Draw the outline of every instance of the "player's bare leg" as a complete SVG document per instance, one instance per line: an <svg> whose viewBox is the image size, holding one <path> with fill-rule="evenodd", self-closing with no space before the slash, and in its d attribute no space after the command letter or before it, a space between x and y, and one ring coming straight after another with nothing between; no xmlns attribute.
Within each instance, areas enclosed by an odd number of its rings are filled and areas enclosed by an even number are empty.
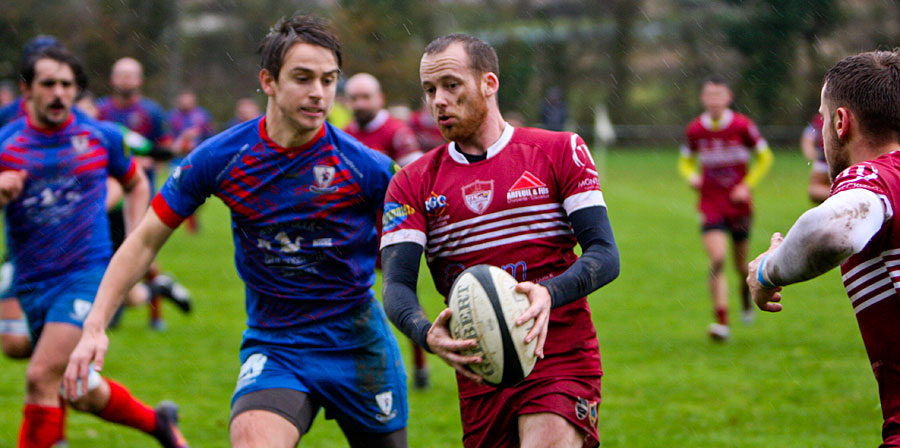
<svg viewBox="0 0 900 448"><path fill-rule="evenodd" d="M48 446L63 439L64 424L63 413L59 396L59 390L64 370L68 361L68 357L81 335L81 330L73 325L58 323L48 323L43 330L27 368L26 376L25 416L19 434L20 446Z"/></svg>
<svg viewBox="0 0 900 448"><path fill-rule="evenodd" d="M29 332L19 301L15 298L5 298L0 300L0 347L5 355L14 359L25 359L31 356L33 349Z"/></svg>
<svg viewBox="0 0 900 448"><path fill-rule="evenodd" d="M729 337L728 320L727 280L724 275L724 263L728 242L728 234L722 230L707 230L703 235L703 241L710 263L708 282L714 310L716 321L709 326L709 334L714 340L721 341L725 340Z"/></svg>
<svg viewBox="0 0 900 448"><path fill-rule="evenodd" d="M832 183L830 178L827 172L817 171L812 171L809 178L808 195L809 193L810 200L816 204L819 204L823 202L830 196Z"/></svg>
<svg viewBox="0 0 900 448"><path fill-rule="evenodd" d="M300 440L301 434L295 425L285 418L273 412L258 410L249 410L239 414L232 420L229 431L232 448L291 448L296 447Z"/></svg>
<svg viewBox="0 0 900 448"><path fill-rule="evenodd" d="M745 324L751 324L754 320L754 316L755 306L751 300L749 288L745 279L746 279L749 273L749 267L747 259L749 251L749 244L748 240L734 242L734 248L733 253L735 266L739 276L739 286L741 294L742 306L742 319Z"/></svg>
<svg viewBox="0 0 900 448"><path fill-rule="evenodd" d="M581 448L584 444L585 434L563 417L552 413L521 414L518 418L518 429L521 448Z"/></svg>

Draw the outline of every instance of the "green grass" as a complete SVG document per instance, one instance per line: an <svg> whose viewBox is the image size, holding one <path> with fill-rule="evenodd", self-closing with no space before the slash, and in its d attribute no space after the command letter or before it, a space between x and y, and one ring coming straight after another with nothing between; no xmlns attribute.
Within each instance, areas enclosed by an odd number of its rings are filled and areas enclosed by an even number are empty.
<svg viewBox="0 0 900 448"><path fill-rule="evenodd" d="M836 273L784 290L784 312L757 316L754 326L741 326L737 313L737 277L729 264L733 328L729 344L711 344L704 333L712 314L706 284L707 261L701 246L694 194L676 175L674 147L661 150L617 150L607 153L603 188L623 262L619 279L590 297L605 370L599 425L602 447L870 447L879 444L881 419L877 391L852 311ZM111 338L112 344L105 373L129 386L146 403L172 398L181 405L182 428L194 447L226 447L230 397L239 368L238 347L244 323L243 288L235 273L228 215L218 200L211 200L201 213L202 232L194 237L178 231L159 256L165 269L175 273L196 295L196 313L186 318L167 305L168 332L157 333L147 330L145 310L130 310ZM807 165L796 150L777 152L774 168L756 191L756 217L752 239L753 255L765 249L772 231L784 232L809 205L806 196ZM410 391L410 445L414 447L452 447L462 445L456 388L451 369L431 356L434 388L426 392ZM155 442L137 432L101 422L93 416L69 412L68 434L71 446L154 447ZM0 447L14 447L20 421L25 363L0 358ZM336 424L320 417L301 445L315 447L346 446ZM426 271L422 273L420 294L430 316L443 309ZM401 346L408 355L408 343L401 339Z"/></svg>

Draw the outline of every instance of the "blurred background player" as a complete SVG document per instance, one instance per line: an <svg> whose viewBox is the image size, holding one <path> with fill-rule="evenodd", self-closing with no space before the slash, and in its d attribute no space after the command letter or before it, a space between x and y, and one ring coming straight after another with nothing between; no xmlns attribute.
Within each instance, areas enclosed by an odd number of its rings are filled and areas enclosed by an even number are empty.
<svg viewBox="0 0 900 448"><path fill-rule="evenodd" d="M373 76L367 73L359 73L350 77L346 82L345 89L354 118L352 122L345 128L346 132L367 146L388 156L402 167L422 156L422 152L413 131L401 120L392 116L385 108L385 100L378 80Z"/></svg>
<svg viewBox="0 0 900 448"><path fill-rule="evenodd" d="M167 160L162 154L171 153L172 137L168 131L163 109L154 101L142 95L141 90L143 83L143 67L136 59L126 57L116 61L111 70L110 79L111 95L98 100L97 105L100 120L110 121L121 124L138 133L151 142L154 147L151 151L152 156L136 156L135 160L144 171L150 183L151 193L155 190L155 160ZM170 274L162 275L156 263L147 270L146 281L173 292L186 293L189 301L189 291L182 285L178 285ZM159 297L153 297L150 302L150 327L156 330L166 329L162 315L161 301ZM185 298L181 296L178 300L183 302Z"/></svg>
<svg viewBox="0 0 900 448"><path fill-rule="evenodd" d="M354 119L344 130L367 146L388 156L402 167L422 156L422 152L412 130L401 120L393 116L384 108L385 100L378 79L367 73L359 73L350 77L345 84L345 90L353 115ZM416 388L423 389L428 388L430 384L429 372L424 350L412 341L413 346L414 368L414 384Z"/></svg>
<svg viewBox="0 0 900 448"><path fill-rule="evenodd" d="M145 212L149 198L149 187L145 176L122 150L123 135L114 127L71 112L79 89L86 85L86 74L77 58L62 47L48 45L31 56L21 72L28 115L0 129L0 203L5 209L7 239L15 270L11 289L28 317L28 326L36 344L27 368L24 417L19 436L19 448L49 447L64 437L64 406L60 399L62 374L70 353L81 336L83 320L87 315L111 253L105 209L106 180L108 175L116 177L126 190L126 220L129 231ZM155 410L138 401L122 386L94 372L86 377L84 395L72 397L71 406L113 422L133 427L153 436L165 447L187 447L177 428L177 410L172 403L163 403Z"/></svg>
<svg viewBox="0 0 900 448"><path fill-rule="evenodd" d="M729 109L733 99L732 93L725 79L715 74L704 81L700 98L706 111L686 126L686 143L682 146L679 162L679 172L699 194L699 206L702 222L703 244L710 261L709 284L716 321L708 327L710 338L717 341L727 340L730 333L728 325L728 290L724 267L729 233L733 244L733 259L740 278L746 278L747 270L748 242L752 218L752 201L751 190L770 168L773 160L772 152L752 121L745 116ZM753 322L753 309L746 284L741 281L742 318L745 323ZM748 165L751 154L755 162L748 171Z"/></svg>
<svg viewBox="0 0 900 448"><path fill-rule="evenodd" d="M824 141L822 133L823 123L822 114L817 113L811 120L805 129L801 137L800 145L804 156L812 165L809 180L808 193L811 201L817 204L822 203L831 194L831 178L829 177L828 168L825 158L824 149Z"/></svg>
<svg viewBox="0 0 900 448"><path fill-rule="evenodd" d="M408 126L412 129L415 134L420 147L425 152L442 145L446 142L434 118L423 100L422 106L416 110L412 111L407 121Z"/></svg>
<svg viewBox="0 0 900 448"><path fill-rule="evenodd" d="M1 108L15 102L18 95L18 90L16 86L12 81L6 80L2 80L0 83L0 108Z"/></svg>
<svg viewBox="0 0 900 448"><path fill-rule="evenodd" d="M217 195L231 210L236 268L246 283L247 330L243 334L240 375L232 399L231 442L234 447L295 447L323 405L329 418L335 418L353 447L406 447L407 400L405 371L396 340L373 290L377 237L375 224L391 174L392 162L326 122L340 71L340 48L333 34L318 19L296 16L275 25L259 46L261 88L268 96L266 115L223 132L201 144L167 180L141 224L116 253L105 274L94 307L84 323L85 331L65 373L67 394L75 394L77 378L84 384L91 360L101 365L109 342L104 330L112 312L177 226L211 195Z"/></svg>
<svg viewBox="0 0 900 448"><path fill-rule="evenodd" d="M227 129L236 125L250 120L259 117L262 113L259 106L253 97L242 97L237 100L235 106L235 116L226 124L225 129Z"/></svg>
<svg viewBox="0 0 900 448"><path fill-rule="evenodd" d="M214 132L211 114L205 109L198 105L196 95L193 90L185 88L176 96L176 107L169 114L167 118L169 129L174 137L172 149L178 156L172 160L172 165L177 166L181 161L183 156L190 153L199 143L212 136ZM185 220L185 229L190 233L196 233L198 229L198 221L195 213Z"/></svg>
<svg viewBox="0 0 900 448"><path fill-rule="evenodd" d="M747 282L760 309L771 312L781 311L781 287L820 276L840 264L843 284L851 301L878 388L884 421L882 428L883 447L900 447L900 327L900 288L894 280L898 272L897 258L900 253L900 225L895 214L900 210L900 67L900 53L879 51L853 55L839 62L827 72L821 95L820 111L824 124L824 148L830 175L834 182L831 196L820 205L804 213L794 224L784 239L779 232L772 235L769 249L750 263Z"/></svg>
<svg viewBox="0 0 900 448"><path fill-rule="evenodd" d="M497 100L499 64L493 47L469 35L451 34L430 42L421 61L420 76L426 101L449 143L433 150L394 175L385 202L382 248L384 303L390 318L401 331L456 369L464 443L465 447L594 447L598 445L597 417L602 373L598 341L585 296L618 277L619 259L593 159L587 146L577 134L513 127L502 118ZM455 278L468 267L484 263L504 268L520 282L515 289L527 295L531 305L516 321L515 325L533 324L524 342L536 341L537 362L528 378L513 387L496 388L484 384L466 365L481 361L480 357L462 355L459 351L476 346L477 340L453 340L447 327L451 309L444 309L432 324L420 305L416 292L420 260L424 251L438 292L446 297ZM572 251L577 243L584 249L580 258Z"/></svg>

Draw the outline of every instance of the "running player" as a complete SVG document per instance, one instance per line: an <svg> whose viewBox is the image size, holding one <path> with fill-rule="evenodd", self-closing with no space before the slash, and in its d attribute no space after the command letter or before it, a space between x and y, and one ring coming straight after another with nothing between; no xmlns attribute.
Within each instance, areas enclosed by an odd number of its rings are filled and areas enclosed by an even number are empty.
<svg viewBox="0 0 900 448"><path fill-rule="evenodd" d="M196 94L190 89L183 89L176 98L176 106L167 116L169 129L175 137L172 149L179 154L188 154L200 143L213 135L212 117L208 111L197 104Z"/></svg>
<svg viewBox="0 0 900 448"><path fill-rule="evenodd" d="M732 92L723 78L713 75L704 82L701 99L706 111L687 125L686 140L679 159L679 171L699 193L699 209L701 213L703 244L710 261L709 286L716 321L709 326L708 332L713 341L725 341L729 338L728 315L728 289L724 269L729 233L732 241L735 267L742 278L746 277L748 244L752 215L751 190L770 168L773 160L772 153L750 118L729 109L732 99ZM745 323L750 324L755 316L746 285L741 281L742 318ZM748 163L751 154L756 161L748 171Z"/></svg>
<svg viewBox="0 0 900 448"><path fill-rule="evenodd" d="M822 115L817 113L812 119L802 134L800 145L804 155L812 165L809 181L808 192L811 201L817 204L821 203L829 197L832 183L828 173L828 167L825 159L824 150L824 142L822 132L823 123Z"/></svg>
<svg viewBox="0 0 900 448"><path fill-rule="evenodd" d="M378 151L388 156L402 167L422 156L422 152L412 130L401 120L394 117L384 108L385 102L379 81L373 76L367 73L358 73L348 79L345 86L346 94L349 100L354 119L344 130L369 147Z"/></svg>
<svg viewBox="0 0 900 448"><path fill-rule="evenodd" d="M900 225L895 212L900 209L900 103L900 53L879 51L853 55L839 62L827 72L821 96L820 112L823 116L825 153L831 177L835 179L831 196L820 205L803 214L784 238L778 232L772 236L770 248L750 263L747 281L756 304L764 311L776 312L781 310L781 287L816 277L840 265L843 282L855 313L879 390L884 420L882 431L883 447L900 447L900 331L897 326L900 315L900 287L895 281L900 253Z"/></svg>
<svg viewBox="0 0 900 448"><path fill-rule="evenodd" d="M154 161L167 160L171 157L172 137L168 130L163 109L154 101L142 95L143 75L142 65L135 59L127 57L115 62L111 70L110 79L113 94L97 101L99 119L119 123L140 134L154 144L149 156L140 156L134 157L138 164L145 172L150 182L151 192L155 191L155 174ZM162 287L171 286L170 290L188 295L175 299L182 301L190 300L188 290L182 286L174 287L175 282L169 275L161 276L159 268L154 263L147 272L146 280L152 287L154 283ZM150 302L150 327L156 330L165 329L159 297L153 297Z"/></svg>
<svg viewBox="0 0 900 448"><path fill-rule="evenodd" d="M268 99L265 116L244 123L203 142L169 177L141 224L116 253L104 277L94 307L85 322L85 332L65 373L67 393L76 394L78 378L84 384L90 362L101 368L108 344L104 329L126 290L135 282L176 227L212 194L218 196L231 210L236 266L246 285L247 325L240 354L242 364L232 401L231 442L234 447L294 447L308 430L320 407L326 408L326 417L336 419L353 447L406 447L406 378L399 347L372 288L377 247L375 224L391 174L392 162L326 122L325 118L333 102L341 64L340 48L333 34L317 19L296 15L275 25L260 45L260 84Z"/></svg>
<svg viewBox="0 0 900 448"><path fill-rule="evenodd" d="M494 49L477 38L455 33L430 42L421 61L420 76L427 103L449 144L438 147L403 169L391 182L385 204L382 244L384 302L390 318L406 335L456 368L465 446L581 447L598 445L597 419L602 371L597 337L585 296L618 276L618 255L594 163L588 147L577 134L511 127L501 116L497 102L499 65ZM438 292L446 296L455 278L467 267L486 263L504 268L520 282L516 289L527 294L532 305L516 320L516 325L534 324L525 341L537 340L536 354L539 358L530 376L517 386L499 389L485 385L465 364L481 361L477 356L463 356L458 351L475 346L476 340L452 340L448 329L449 309L443 310L431 324L415 296L419 265L423 250ZM577 242L584 249L581 259L572 251Z"/></svg>
<svg viewBox="0 0 900 448"><path fill-rule="evenodd" d="M82 323L88 312L111 252L105 209L105 182L108 174L117 178L126 190L129 230L144 214L149 198L147 179L123 153L122 134L114 127L71 112L79 87L86 85L86 75L79 61L65 49L51 46L38 51L23 68L21 75L28 115L0 129L0 205L4 206L10 251L16 270L11 288L27 315L29 328L36 344L26 372L27 385L23 421L19 437L19 447L47 447L62 439L64 415L59 396L63 372L68 357L82 333ZM154 436L166 447L187 447L176 426L177 416L173 404L162 404L155 410L138 401L122 386L95 373L84 381L84 396L72 396L72 405L77 409L93 413L104 419L136 428Z"/></svg>

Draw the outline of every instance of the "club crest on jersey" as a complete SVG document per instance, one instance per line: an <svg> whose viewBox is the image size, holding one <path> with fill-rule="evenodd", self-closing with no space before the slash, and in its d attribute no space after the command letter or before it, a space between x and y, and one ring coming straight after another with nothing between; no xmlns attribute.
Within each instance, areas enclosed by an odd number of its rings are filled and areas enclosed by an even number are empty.
<svg viewBox="0 0 900 448"><path fill-rule="evenodd" d="M485 211L490 204L493 197L493 188L494 180L486 181L477 180L462 187L461 191L464 198L465 205L473 212L480 215Z"/></svg>
<svg viewBox="0 0 900 448"><path fill-rule="evenodd" d="M432 191L430 196L425 202L425 207L427 216L432 217L436 217L441 215L444 213L447 202L446 195L439 195Z"/></svg>
<svg viewBox="0 0 900 448"><path fill-rule="evenodd" d="M392 230L405 221L407 217L415 213L414 208L406 204L402 204L394 202L387 202L384 207L384 212L382 221L383 227L383 231L386 232Z"/></svg>
<svg viewBox="0 0 900 448"><path fill-rule="evenodd" d="M549 188L536 176L528 171L524 171L517 181L512 186L507 193L507 202L511 203L537 199L545 199L549 197Z"/></svg>
<svg viewBox="0 0 900 448"><path fill-rule="evenodd" d="M71 137L71 143L73 147L78 154L82 154L88 149L89 143L89 137L85 133L80 135L75 135Z"/></svg>
<svg viewBox="0 0 900 448"><path fill-rule="evenodd" d="M335 175L335 167L328 165L316 165L313 169L316 184L310 187L310 191L319 194L332 193L338 190L338 186L331 186Z"/></svg>

